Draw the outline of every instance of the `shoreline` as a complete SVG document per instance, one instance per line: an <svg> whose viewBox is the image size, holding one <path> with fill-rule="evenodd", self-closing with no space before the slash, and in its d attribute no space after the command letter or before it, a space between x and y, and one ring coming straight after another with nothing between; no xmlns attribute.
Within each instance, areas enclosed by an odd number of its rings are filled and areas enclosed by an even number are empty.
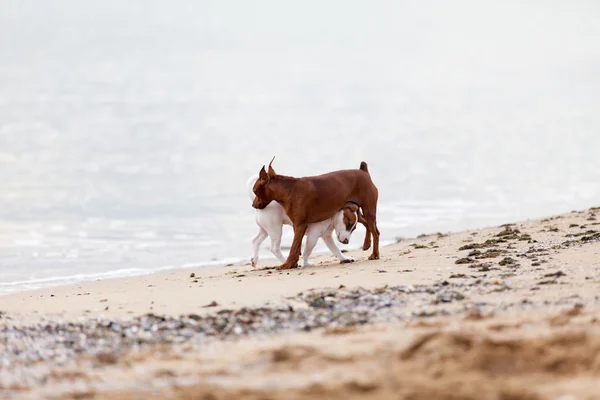
<svg viewBox="0 0 600 400"><path fill-rule="evenodd" d="M166 271L151 275L95 281L0 296L0 326L4 340L0 342L0 388L16 398L185 398L201 393L216 399L330 399L387 398L442 399L491 399L507 396L517 399L556 399L558 394L593 400L598 391L600 348L600 207L546 218L448 234L423 235L381 248L381 260L366 261L370 252L350 251L356 262L342 265L326 254L313 258L314 266L284 271L242 265Z"/></svg>
<svg viewBox="0 0 600 400"><path fill-rule="evenodd" d="M4 296L20 293L29 292L51 288L76 285L83 283L98 281L118 279L124 279L152 275L172 271L184 271L193 269L216 268L243 266L249 265L250 257L245 258L241 257L231 257L225 259L192 263L188 263L180 265L170 265L153 268L141 268L135 267L118 269L113 271L42 278L9 282L0 282L0 299ZM276 258L270 253L261 255L261 264L270 265L276 263ZM330 253L325 247L314 251L311 259L321 256L324 256ZM342 250L344 252L357 251L360 247L359 243ZM382 241L382 247L393 244L393 240ZM282 249L286 252L290 249ZM266 251L263 247L262 251Z"/></svg>
<svg viewBox="0 0 600 400"><path fill-rule="evenodd" d="M451 233L422 234L416 238L400 239L396 243L381 247L382 257L376 261L366 261L370 251L354 250L346 252L357 261L343 266L328 252L314 255L311 259L314 265L308 268L299 268L286 271L266 270L278 264L275 259L268 260L263 257L260 268L252 269L249 263L210 265L168 268L162 271L105 279L98 279L8 293L0 295L0 310L25 316L48 315L73 318L99 314L108 317L133 315L146 312L159 312L170 314L181 312L204 312L211 308L205 306L215 301L220 305L215 308L254 306L283 299L287 295L294 295L298 291L338 284L337 280L346 286L363 286L372 288L380 284L394 283L425 284L430 283L444 276L440 271L451 271L455 269L454 263L448 261L459 257L456 250L460 247L459 243L472 240L479 235L496 231L506 225L515 226L540 225L551 221L576 216L584 211L575 211L553 217ZM227 294L233 283L242 285L243 291L248 284L253 286L249 296L242 296L235 287L235 293ZM397 263L401 275L381 275L387 263ZM156 301L152 299L164 292L177 292L179 297L168 300ZM417 271L411 261L417 257L428 263L427 268ZM278 281L285 280L289 286L283 287L266 282L264 277L275 277ZM71 298L77 298L79 307L72 307ZM590 226L600 225L600 222L590 221ZM437 248L426 248L435 242ZM136 300L130 299L134 293ZM181 308L181 301L186 305ZM403 270L400 265L407 266Z"/></svg>
<svg viewBox="0 0 600 400"><path fill-rule="evenodd" d="M154 267L146 268L125 265L121 268L105 272L75 273L67 275L28 279L21 279L13 281L0 282L0 298L7 295L53 287L57 287L101 280L126 278L138 276L150 275L167 271L184 270L207 267L220 266L219 267L245 265L249 263L251 250L251 241L248 237L247 255L243 255L195 262L184 262L180 264L158 264ZM471 220L467 223L461 223L454 229L448 227L449 223L442 223L447 229L442 229L443 234L453 234L468 231L475 231L492 227L506 222L507 218L499 216L485 216L483 225L478 224ZM392 245L400 240L414 240L423 233L412 229L414 235L404 236L398 236L381 241L382 247ZM343 246L345 251L354 251L359 249L362 244L362 238L356 241L355 237L364 235L364 228L360 227L354 234L351 246ZM268 238L261 248L261 260L268 263L275 262L275 257L267 250ZM313 256L322 256L330 254L327 248L319 241ZM514 221L529 221L543 219L533 215L524 219L513 217ZM286 255L289 248L283 247L284 252ZM78 270L73 268L74 273Z"/></svg>
<svg viewBox="0 0 600 400"><path fill-rule="evenodd" d="M178 266L170 266L158 267L154 269L148 269L134 268L120 269L103 273L78 274L74 275L44 278L3 283L0 283L0 288L15 286L15 290L0 292L0 297L13 294L28 292L56 287L69 286L88 282L138 277L155 274L168 271L193 269L194 268L226 267L236 265L235 262L243 263L237 259L227 259L212 262L210 261L203 263L186 264ZM42 283L47 282L49 284L33 287L37 283Z"/></svg>
<svg viewBox="0 0 600 400"><path fill-rule="evenodd" d="M0 282L0 298L7 295L38 290L48 288L65 286L101 280L118 279L150 275L166 271L187 270L197 268L211 267L240 266L244 266L251 260L249 255L251 251L250 238L248 238L247 255L221 258L195 262L186 262L174 265L164 264L149 268L145 268L133 266L125 266L115 270L104 272L92 272L84 274L76 273L67 275L28 279L22 279L14 281ZM508 217L492 216L483 217L484 225L478 224L471 220L467 223L458 224L459 227L454 229L450 228L440 230L446 234L453 234L490 228L505 223ZM361 226L353 235L351 246L344 246L343 251L357 251L362 244L362 237L365 229ZM414 240L423 233L412 229L414 236L398 236L381 241L381 247L392 245L399 241ZM268 238L261 248L261 256L262 264L275 262L275 257L267 250ZM327 248L319 241L311 259L315 256L325 256L330 254ZM513 215L512 220L524 222L542 219L544 214L534 213L529 217L522 219ZM285 255L289 249L284 246L283 248ZM356 240L357 235L361 236L361 240ZM449 223L441 224L448 228Z"/></svg>

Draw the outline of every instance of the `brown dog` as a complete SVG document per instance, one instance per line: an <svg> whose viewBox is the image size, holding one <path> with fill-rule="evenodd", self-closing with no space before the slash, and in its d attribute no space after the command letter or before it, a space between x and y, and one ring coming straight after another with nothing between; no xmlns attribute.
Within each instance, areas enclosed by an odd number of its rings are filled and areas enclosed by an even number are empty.
<svg viewBox="0 0 600 400"><path fill-rule="evenodd" d="M373 251L369 258L371 260L379 259L379 233L376 222L376 212L378 197L378 190L372 182L366 162L361 162L359 169L334 171L323 175L298 178L280 175L276 174L271 165L272 160L266 172L264 165L259 174L259 178L252 189L256 196L253 202L253 208L263 209L272 201L276 201L283 206L287 215L292 221L294 229L294 237L288 258L279 268L288 269L296 266L299 259L303 237L309 224L318 222L330 218L349 202L361 207L367 231L363 248L370 247L370 235L373 234Z"/></svg>

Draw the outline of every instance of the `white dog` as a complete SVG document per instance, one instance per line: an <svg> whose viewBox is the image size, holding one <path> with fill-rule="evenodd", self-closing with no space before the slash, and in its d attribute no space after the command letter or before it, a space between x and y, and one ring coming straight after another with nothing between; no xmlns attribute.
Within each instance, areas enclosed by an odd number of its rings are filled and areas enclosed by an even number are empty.
<svg viewBox="0 0 600 400"><path fill-rule="evenodd" d="M353 258L347 257L342 253L333 240L332 234L335 229L339 242L349 244L349 238L359 222L357 205L350 203L332 217L324 221L309 224L306 233L307 238L303 254L303 267L310 266L309 258L320 236L336 258L342 263L354 262ZM273 200L265 209L256 209L256 222L259 227L259 232L253 240L253 255L251 262L253 267L257 266L259 258L259 248L263 241L269 236L271 240L271 251L283 264L286 260L280 250L283 225L292 225L291 221L280 204ZM248 182L250 199L254 201L255 195L252 189L259 176L252 176Z"/></svg>

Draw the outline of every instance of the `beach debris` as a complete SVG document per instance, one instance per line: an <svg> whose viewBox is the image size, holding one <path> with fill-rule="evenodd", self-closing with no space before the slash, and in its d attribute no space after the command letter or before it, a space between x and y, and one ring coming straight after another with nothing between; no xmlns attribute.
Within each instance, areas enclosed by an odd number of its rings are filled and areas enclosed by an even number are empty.
<svg viewBox="0 0 600 400"><path fill-rule="evenodd" d="M560 246L556 246L552 248L560 249L562 245L562 247L569 247L573 246L577 244L580 244L580 242L576 240L569 240L562 242Z"/></svg>
<svg viewBox="0 0 600 400"><path fill-rule="evenodd" d="M567 237L576 237L589 236L593 236L593 235L598 233L598 231L594 230L588 230L585 232L581 232L574 234L568 234L564 236Z"/></svg>
<svg viewBox="0 0 600 400"><path fill-rule="evenodd" d="M491 265L493 264L489 263L483 263L481 264L476 264L477 267L478 265L478 272L487 272L493 270L498 268L492 268Z"/></svg>
<svg viewBox="0 0 600 400"><path fill-rule="evenodd" d="M584 236L581 239L580 238L581 242L586 242L594 240L600 240L600 232L597 232L592 235Z"/></svg>
<svg viewBox="0 0 600 400"><path fill-rule="evenodd" d="M514 228L514 229L509 226L506 226L504 230L495 235L497 237L503 238L505 240L512 240L517 239L519 238L518 234L521 232L518 229Z"/></svg>
<svg viewBox="0 0 600 400"><path fill-rule="evenodd" d="M599 241L600 239L600 232L593 230L589 230L583 233L573 234L569 234L564 237L573 238L580 238L578 239L572 239L562 242L561 245L553 246L553 248L560 249L560 248L569 247L576 245L580 245L592 242Z"/></svg>
<svg viewBox="0 0 600 400"><path fill-rule="evenodd" d="M195 277L195 273L193 271L190 275L190 278L194 278Z"/></svg>
<svg viewBox="0 0 600 400"><path fill-rule="evenodd" d="M497 247L501 244L503 243L507 243L507 241L506 237L501 237L497 239L489 239L482 243L471 243L463 246L459 248L459 251L466 250L480 249L482 248Z"/></svg>
<svg viewBox="0 0 600 400"><path fill-rule="evenodd" d="M557 278L565 276L567 274L562 271L556 271L556 272L544 274L542 277L545 278Z"/></svg>
<svg viewBox="0 0 600 400"><path fill-rule="evenodd" d="M437 294L434 301L433 300L433 304L446 303L450 303L456 301L461 301L466 298L463 294L457 291L453 290L450 290L440 293Z"/></svg>
<svg viewBox="0 0 600 400"><path fill-rule="evenodd" d="M461 258L455 261L455 264L467 264L474 263L475 261L474 259L467 257L465 258Z"/></svg>
<svg viewBox="0 0 600 400"><path fill-rule="evenodd" d="M478 249L482 247L483 247L483 245L478 243L472 243L463 246L459 248L459 251L466 250Z"/></svg>
<svg viewBox="0 0 600 400"><path fill-rule="evenodd" d="M213 307L217 307L219 305L216 301L212 301L212 302L204 306L206 308Z"/></svg>
<svg viewBox="0 0 600 400"><path fill-rule="evenodd" d="M489 249L484 252L485 253L480 253L476 258L478 259L495 258L507 252L506 250L498 249Z"/></svg>
<svg viewBox="0 0 600 400"><path fill-rule="evenodd" d="M501 266L513 266L516 264L516 260L510 257L506 257L498 263Z"/></svg>

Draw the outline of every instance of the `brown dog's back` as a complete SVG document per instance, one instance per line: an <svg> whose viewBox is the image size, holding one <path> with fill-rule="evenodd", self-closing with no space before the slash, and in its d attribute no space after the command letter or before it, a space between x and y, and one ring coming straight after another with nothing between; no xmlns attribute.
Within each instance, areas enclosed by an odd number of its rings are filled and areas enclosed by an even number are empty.
<svg viewBox="0 0 600 400"><path fill-rule="evenodd" d="M343 207L349 201L353 202L362 207L372 208L376 207L378 192L370 177L366 163L362 162L359 169L340 170L316 176L298 178L290 197L289 210L286 206L287 215L296 215L303 214L309 223L318 222L328 218Z"/></svg>

